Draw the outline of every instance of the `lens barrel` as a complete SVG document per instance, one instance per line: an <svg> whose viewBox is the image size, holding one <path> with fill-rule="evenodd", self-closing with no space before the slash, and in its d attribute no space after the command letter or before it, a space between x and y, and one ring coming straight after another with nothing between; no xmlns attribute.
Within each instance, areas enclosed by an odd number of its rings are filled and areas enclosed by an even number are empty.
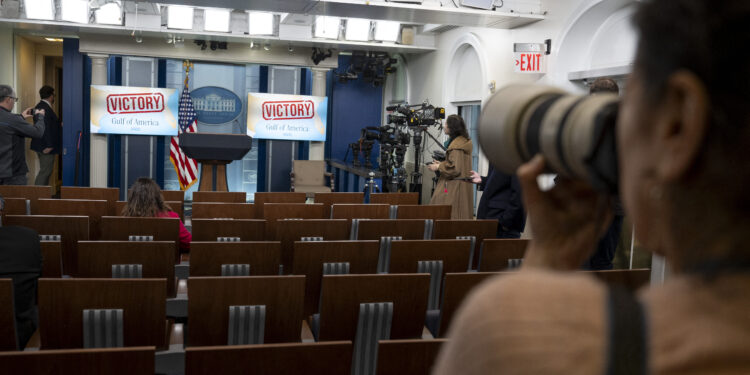
<svg viewBox="0 0 750 375"><path fill-rule="evenodd" d="M576 96L554 87L539 85L509 85L495 93L485 104L479 123L479 141L492 166L506 173L514 174L518 167L538 154L542 154L546 159L549 172L586 181L598 190L617 193L618 172L615 133L616 122L620 99L615 94L600 94L589 96Z"/></svg>

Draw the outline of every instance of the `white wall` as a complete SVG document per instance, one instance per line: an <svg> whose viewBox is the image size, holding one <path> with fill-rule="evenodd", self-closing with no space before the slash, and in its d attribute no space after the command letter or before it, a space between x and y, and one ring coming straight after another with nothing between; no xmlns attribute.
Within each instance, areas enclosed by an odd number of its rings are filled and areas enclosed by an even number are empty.
<svg viewBox="0 0 750 375"><path fill-rule="evenodd" d="M437 50L433 53L406 56L409 81L409 103L419 103L428 98L432 104L445 106L448 114L456 113L458 101L474 99L484 102L491 96L489 85L493 80L498 88L511 83L527 83L538 82L558 86L574 92L583 93L585 88L582 84L569 82L568 72L630 64L633 58L636 36L629 22L634 9L635 0L548 0L542 2L542 12L546 11L546 19L521 28L510 30L486 29L462 27L437 35ZM545 39L552 39L552 54L547 57L547 74L523 74L514 72L513 43L543 43ZM466 45L472 46L479 61L479 68L467 63L470 69L457 69L451 66L452 62L471 61L467 57ZM486 159L481 155L479 165L480 172L486 171L488 164ZM432 173L425 169L424 185L431 185ZM438 147L430 140L427 155ZM431 128L432 134L443 140L437 128ZM385 104L390 100L390 92L385 90ZM407 161L413 157L409 153Z"/></svg>

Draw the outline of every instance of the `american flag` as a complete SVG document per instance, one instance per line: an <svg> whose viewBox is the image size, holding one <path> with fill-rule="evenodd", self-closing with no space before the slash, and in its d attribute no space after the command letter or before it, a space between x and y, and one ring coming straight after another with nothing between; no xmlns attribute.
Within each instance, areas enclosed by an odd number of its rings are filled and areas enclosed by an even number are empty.
<svg viewBox="0 0 750 375"><path fill-rule="evenodd" d="M196 161L186 156L183 152L179 145L179 137L172 137L170 148L170 159L176 170L181 189L186 190L197 181L198 169ZM196 115L188 89L187 80L180 98L179 103L178 123L179 125L178 135L185 132L190 133L197 132L197 124Z"/></svg>

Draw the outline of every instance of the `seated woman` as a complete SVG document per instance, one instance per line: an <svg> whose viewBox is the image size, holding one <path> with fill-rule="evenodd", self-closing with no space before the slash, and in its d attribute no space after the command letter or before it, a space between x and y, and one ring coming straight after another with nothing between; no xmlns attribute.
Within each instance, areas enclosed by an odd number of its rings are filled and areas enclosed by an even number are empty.
<svg viewBox="0 0 750 375"><path fill-rule="evenodd" d="M129 191L127 203L122 212L122 216L141 217L164 217L179 218L179 215L170 208L165 202L158 184L150 178L142 177L136 180ZM187 230L180 219L180 231L179 236L180 240L179 244L181 252L188 252L190 248L190 243L192 239L191 233Z"/></svg>
<svg viewBox="0 0 750 375"><path fill-rule="evenodd" d="M617 126L620 195L643 246L665 257L671 272L662 285L649 287L623 310L620 297L589 275L574 272L593 250L601 227L594 209L602 198L583 183L565 180L549 191L540 191L535 178L545 171L545 159L539 155L518 170L534 238L529 245L521 271L492 279L472 292L451 325L450 337L436 365L435 374L750 374L750 196L747 191L750 183L750 64L732 65L747 58L746 50L735 47L750 44L750 0L653 0L642 3L635 18L640 34L638 50ZM633 323L620 326L618 316Z"/></svg>
<svg viewBox="0 0 750 375"><path fill-rule="evenodd" d="M434 172L439 171L440 175L430 202L431 205L452 205L451 219L473 219L473 194L474 186L471 182L472 158L473 143L469 138L467 129L463 119L457 115L450 115L446 120L445 133L450 137L446 144L446 159L440 162L434 161L427 167Z"/></svg>

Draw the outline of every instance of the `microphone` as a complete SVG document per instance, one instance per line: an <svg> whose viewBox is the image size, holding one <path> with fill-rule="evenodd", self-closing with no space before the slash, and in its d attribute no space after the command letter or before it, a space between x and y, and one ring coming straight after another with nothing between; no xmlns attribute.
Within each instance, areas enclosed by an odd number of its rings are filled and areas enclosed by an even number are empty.
<svg viewBox="0 0 750 375"><path fill-rule="evenodd" d="M397 105L393 105L391 106L387 106L386 109L388 111L393 111L399 108L399 106Z"/></svg>

